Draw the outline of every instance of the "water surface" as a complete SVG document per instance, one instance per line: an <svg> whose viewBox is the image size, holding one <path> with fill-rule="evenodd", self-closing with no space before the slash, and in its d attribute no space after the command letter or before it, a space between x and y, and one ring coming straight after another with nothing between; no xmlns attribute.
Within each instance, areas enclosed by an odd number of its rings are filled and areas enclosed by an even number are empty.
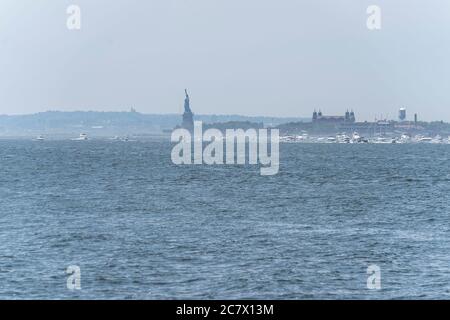
<svg viewBox="0 0 450 320"><path fill-rule="evenodd" d="M260 176L258 166L174 166L170 159L171 144L167 141L116 142L112 141L46 141L42 142L1 140L0 148L0 298L27 299L204 299L307 299L316 298L333 299L450 298L450 174L449 169L450 145L351 145L329 144L281 144L280 173L275 176ZM372 263L381 267L382 291L372 291L366 288L366 269ZM65 270L70 264L81 267L81 291L67 290Z"/></svg>

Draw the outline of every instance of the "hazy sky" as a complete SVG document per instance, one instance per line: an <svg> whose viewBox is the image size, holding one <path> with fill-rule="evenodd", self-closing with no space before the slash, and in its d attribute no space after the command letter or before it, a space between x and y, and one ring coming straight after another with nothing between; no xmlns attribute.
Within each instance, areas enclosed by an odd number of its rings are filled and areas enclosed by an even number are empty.
<svg viewBox="0 0 450 320"><path fill-rule="evenodd" d="M147 0L0 0L0 114L18 114L54 110L127 110L132 106L143 113L176 113L182 110L185 87L190 90L193 113L283 116L310 116L314 108L321 108L325 114L343 114L347 108L353 108L359 120L372 120L382 114L394 118L400 106L407 107L410 119L415 111L421 119L450 119L450 2L445 0ZM382 29L372 32L366 28L367 8L372 3L382 8ZM69 31L66 26L67 8L71 3L81 7L81 31Z"/></svg>

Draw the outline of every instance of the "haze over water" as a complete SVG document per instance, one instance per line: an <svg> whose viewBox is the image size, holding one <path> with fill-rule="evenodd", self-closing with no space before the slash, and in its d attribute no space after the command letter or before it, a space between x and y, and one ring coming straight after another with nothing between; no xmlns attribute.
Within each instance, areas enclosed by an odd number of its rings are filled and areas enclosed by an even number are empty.
<svg viewBox="0 0 450 320"><path fill-rule="evenodd" d="M252 298L269 299L352 298L450 298L450 222L448 205L450 198L449 145L280 144L280 174L270 177L261 177L257 166L174 166L170 159L171 144L166 140L128 142L104 141L47 141L43 142L0 140L0 298L148 299L207 298L223 299ZM366 288L366 269L372 263L381 267L382 291L371 291ZM66 268L70 265L80 265L82 291L71 291L66 288Z"/></svg>

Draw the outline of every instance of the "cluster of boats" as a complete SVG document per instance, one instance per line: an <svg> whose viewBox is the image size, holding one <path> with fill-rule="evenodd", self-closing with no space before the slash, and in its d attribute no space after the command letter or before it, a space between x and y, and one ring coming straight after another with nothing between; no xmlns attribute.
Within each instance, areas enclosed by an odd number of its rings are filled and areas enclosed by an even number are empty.
<svg viewBox="0 0 450 320"><path fill-rule="evenodd" d="M383 143L387 144L398 143L439 143L450 144L450 137L445 139L439 135L433 137L429 137L421 135L417 135L413 137L406 134L403 134L397 137L379 136L368 138L361 136L358 132L354 132L351 136L344 133L326 137L322 136L311 136L306 133L299 135L294 135L280 136L280 142L289 143L305 142L306 143L345 143L343 144L352 143ZM74 141L85 141L89 140L87 134L82 133L77 137L70 140ZM115 136L109 139L115 141L130 141L128 136L123 137ZM34 139L37 141L44 141L45 139L44 135L40 135Z"/></svg>
<svg viewBox="0 0 450 320"><path fill-rule="evenodd" d="M406 134L402 134L401 136L392 137L386 136L377 136L369 138L362 137L358 132L354 132L351 136L344 133L326 137L320 136L310 136L306 133L299 135L294 135L280 136L280 142L287 142L285 143L294 142L321 143L383 143L387 144L398 143L443 143L450 144L450 136L446 139L438 135L434 137L428 137L421 135L417 135L413 137Z"/></svg>
<svg viewBox="0 0 450 320"><path fill-rule="evenodd" d="M88 135L84 133L81 133L78 137L70 139L70 140L75 141L85 141L89 140ZM130 140L128 136L123 137L115 136L111 138L110 139L110 140L117 141L128 141ZM35 138L36 141L44 141L45 139L46 138L42 135L40 135Z"/></svg>

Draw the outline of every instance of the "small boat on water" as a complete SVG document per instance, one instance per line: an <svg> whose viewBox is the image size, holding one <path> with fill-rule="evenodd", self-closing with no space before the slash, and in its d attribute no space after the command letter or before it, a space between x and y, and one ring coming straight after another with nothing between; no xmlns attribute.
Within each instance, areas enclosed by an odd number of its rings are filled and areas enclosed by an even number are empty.
<svg viewBox="0 0 450 320"><path fill-rule="evenodd" d="M438 144L443 143L443 139L442 136L438 135L434 137L431 142L432 143Z"/></svg>
<svg viewBox="0 0 450 320"><path fill-rule="evenodd" d="M279 141L282 142L288 142L286 143L293 142L299 142L303 140L304 138L303 136L291 135L288 135L284 136L280 136Z"/></svg>
<svg viewBox="0 0 450 320"><path fill-rule="evenodd" d="M369 140L360 135L359 133L355 131L352 136L350 143L369 143Z"/></svg>
<svg viewBox="0 0 450 320"><path fill-rule="evenodd" d="M280 142L294 142L296 141L296 137L291 135L287 135L289 136L280 136L279 138Z"/></svg>
<svg viewBox="0 0 450 320"><path fill-rule="evenodd" d="M115 141L119 141L124 142L131 141L129 137L129 136L122 137L116 136L113 137L108 140Z"/></svg>
<svg viewBox="0 0 450 320"><path fill-rule="evenodd" d="M418 142L430 142L434 139L433 138L429 137L421 137L423 138L419 138Z"/></svg>
<svg viewBox="0 0 450 320"><path fill-rule="evenodd" d="M38 141L44 141L45 139L43 135L40 135L36 137L35 140Z"/></svg>
<svg viewBox="0 0 450 320"><path fill-rule="evenodd" d="M397 142L400 143L406 143L411 141L411 137L410 136L406 134L402 134L400 138Z"/></svg>
<svg viewBox="0 0 450 320"><path fill-rule="evenodd" d="M78 138L75 138L71 140L74 141L84 141L88 140L88 138L87 134L83 133L81 133Z"/></svg>
<svg viewBox="0 0 450 320"><path fill-rule="evenodd" d="M348 137L345 133L343 134L338 134L336 137L338 143L350 143L350 139L351 140L349 136Z"/></svg>
<svg viewBox="0 0 450 320"><path fill-rule="evenodd" d="M387 144L394 143L395 139L390 138L386 137L378 136L380 137L376 137L373 141L372 139L372 143L383 144Z"/></svg>

